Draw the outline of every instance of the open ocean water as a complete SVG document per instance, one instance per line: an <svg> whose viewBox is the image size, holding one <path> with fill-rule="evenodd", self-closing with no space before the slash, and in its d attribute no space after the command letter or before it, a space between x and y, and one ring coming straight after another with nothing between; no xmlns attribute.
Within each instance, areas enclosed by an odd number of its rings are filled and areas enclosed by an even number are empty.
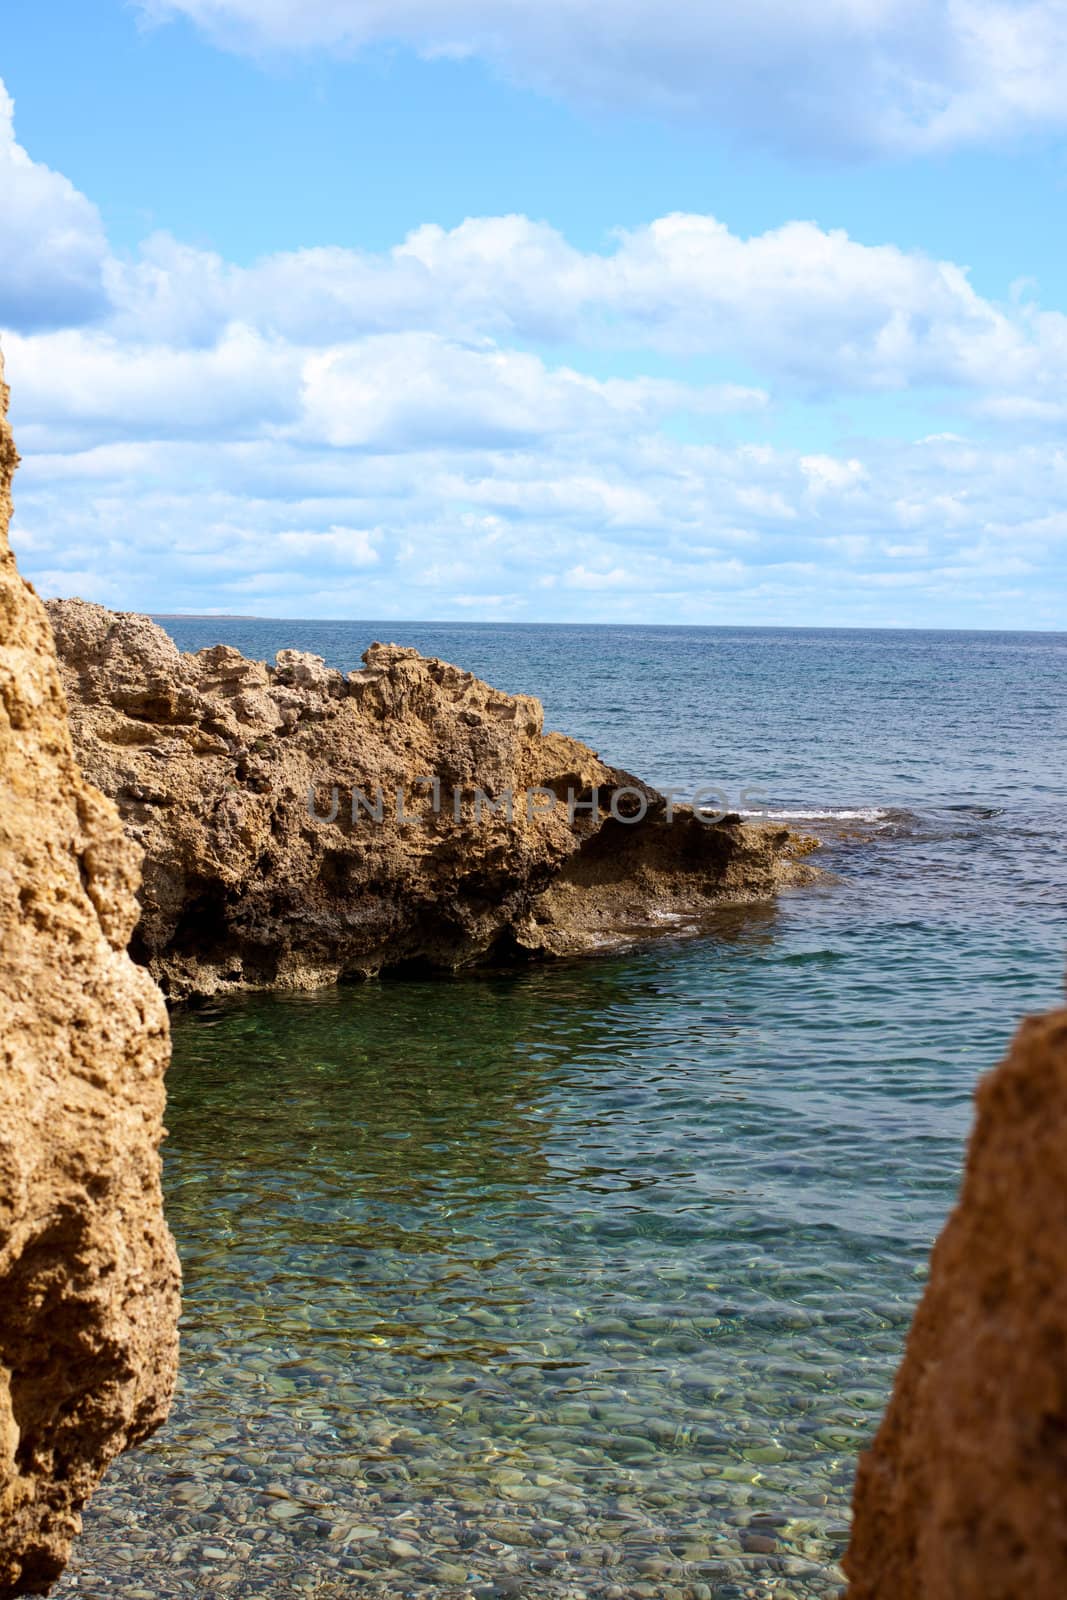
<svg viewBox="0 0 1067 1600"><path fill-rule="evenodd" d="M767 907L725 911L712 935L554 967L430 980L382 980L329 992L211 1004L175 1015L165 1187L186 1274L183 1379L172 1421L151 1443L112 1467L58 1594L126 1597L344 1595L677 1600L836 1594L855 1460L882 1412L933 1242L957 1190L975 1076L996 1062L1021 1014L1059 1003L1067 942L1067 635L169 620L166 626L185 650L224 640L259 658L294 645L349 670L372 639L391 639L458 662L506 690L539 694L555 726L660 787L723 789L732 809L759 802L823 836L826 880Z"/></svg>

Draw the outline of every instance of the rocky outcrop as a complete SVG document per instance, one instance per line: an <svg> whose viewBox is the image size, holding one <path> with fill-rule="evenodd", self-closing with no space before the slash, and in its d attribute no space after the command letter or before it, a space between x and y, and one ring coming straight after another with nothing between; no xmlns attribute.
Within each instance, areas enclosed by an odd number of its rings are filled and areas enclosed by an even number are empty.
<svg viewBox="0 0 1067 1600"><path fill-rule="evenodd" d="M43 608L17 572L7 539L11 480L17 459L6 420L7 392L0 367L0 1119L0 1597L44 1592L63 1569L84 1503L113 1456L154 1429L166 1413L177 1367L178 1268L161 1209L159 1154L169 1031L162 996L125 952L136 918L137 856L112 805L84 780L73 754L51 633Z"/></svg>
<svg viewBox="0 0 1067 1600"><path fill-rule="evenodd" d="M928 1287L917 1312L888 1410L872 1447L861 1459L854 1500L854 1532L846 1559L849 1600L1061 1600L1067 1592L1067 1009L1024 1022L1006 1060L980 1084L961 1197L933 1251Z"/></svg>
<svg viewBox="0 0 1067 1600"><path fill-rule="evenodd" d="M415 961L449 969L489 958L573 953L695 924L723 901L768 899L782 885L814 875L801 858L811 846L782 828L745 825L736 817L709 826L560 733L543 733L540 702L503 694L456 667L394 645L372 645L362 670L343 675L312 656L284 649L271 667L221 645L188 656L151 620L72 600L50 603L79 757L89 777L117 802L129 833L145 850L142 915L132 948L172 997L260 987L308 987Z"/></svg>

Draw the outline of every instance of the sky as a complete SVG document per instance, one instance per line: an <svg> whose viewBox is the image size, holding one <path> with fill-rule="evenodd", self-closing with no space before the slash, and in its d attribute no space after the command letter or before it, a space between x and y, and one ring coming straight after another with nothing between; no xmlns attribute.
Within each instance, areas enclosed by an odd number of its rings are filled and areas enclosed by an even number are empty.
<svg viewBox="0 0 1067 1600"><path fill-rule="evenodd" d="M0 334L21 457L12 540L23 571L45 595L79 595L119 609L306 617L1067 629L1067 0L750 0L741 8L680 0L124 0L6 0L0 59Z"/></svg>

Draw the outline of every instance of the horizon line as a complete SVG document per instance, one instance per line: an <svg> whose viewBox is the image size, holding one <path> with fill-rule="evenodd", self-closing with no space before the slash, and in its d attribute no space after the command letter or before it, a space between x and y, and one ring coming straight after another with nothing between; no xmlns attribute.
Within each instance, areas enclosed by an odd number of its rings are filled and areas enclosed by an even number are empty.
<svg viewBox="0 0 1067 1600"><path fill-rule="evenodd" d="M1026 628L1003 626L927 626L890 623L836 624L761 623L656 623L625 621L552 621L529 619L363 617L353 616L311 617L213 612L147 612L141 613L156 621L245 622L264 622L294 624L357 624L368 623L423 627L459 626L565 628L569 629L618 628L657 630L838 632L878 632L1028 634L1067 635L1067 629L1044 626Z"/></svg>

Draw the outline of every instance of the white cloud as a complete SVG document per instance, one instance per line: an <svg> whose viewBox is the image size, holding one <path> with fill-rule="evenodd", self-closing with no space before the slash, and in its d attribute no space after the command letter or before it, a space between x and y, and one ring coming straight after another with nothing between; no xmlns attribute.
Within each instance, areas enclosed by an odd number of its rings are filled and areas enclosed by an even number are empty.
<svg viewBox="0 0 1067 1600"><path fill-rule="evenodd" d="M335 564L342 567L371 567L380 561L378 543L381 537L381 530L370 530L332 525L324 531L284 531L273 536L273 547L285 558L296 556L324 565Z"/></svg>
<svg viewBox="0 0 1067 1600"><path fill-rule="evenodd" d="M17 384L18 414L27 424L84 444L105 438L233 436L296 418L303 353L238 325L225 327L217 343L199 349L125 341L108 331L70 330L37 336L9 335L4 340L8 366Z"/></svg>
<svg viewBox="0 0 1067 1600"><path fill-rule="evenodd" d="M854 458L840 459L821 454L801 457L799 463L801 471L807 481L809 497L816 498L826 493L846 491L861 485L867 474L862 462Z"/></svg>
<svg viewBox="0 0 1067 1600"><path fill-rule="evenodd" d="M28 573L44 587L134 608L268 610L296 615L481 615L715 621L884 621L887 593L902 592L917 622L1057 623L1067 541L1067 454L1055 443L1067 381L1067 317L1037 307L1028 288L999 305L977 294L961 266L797 222L744 239L710 216L674 215L618 233L604 250L578 250L553 228L516 215L416 230L392 251L304 250L241 267L159 236L132 263L104 256L94 212L66 183L19 153L33 205L14 210L24 238L47 236L25 220L70 213L72 235L93 245L86 256L54 254L54 330L0 312L23 464L17 484L16 544ZM926 405L942 404L945 385L956 389L954 425L970 407L974 439L945 429L910 443L854 439L838 450L814 400L926 389ZM75 259L97 263L83 281L108 304L92 326L80 326L93 298L59 292ZM781 447L799 398L808 449ZM1020 611L1005 613L1004 578Z"/></svg>
<svg viewBox="0 0 1067 1600"><path fill-rule="evenodd" d="M618 233L607 251L578 251L556 230L521 216L471 219L451 230L426 225L381 254L335 249L276 254L246 269L156 236L135 264L110 267L114 334L126 341L210 345L233 322L246 323L265 340L315 346L340 344L374 334L432 332L454 339L563 343L592 350L654 351L661 356L736 359L805 395L822 391L891 392L925 384L1057 400L1067 373L1067 318L1018 299L1000 307L977 293L960 265L889 245L870 246L807 222L792 222L745 239L712 216L675 214ZM725 402L735 409L747 399L737 386ZM759 404L761 395L748 391L747 404Z"/></svg>
<svg viewBox="0 0 1067 1600"><path fill-rule="evenodd" d="M355 51L379 44L407 46L427 57L480 57L522 83L583 102L705 118L745 136L790 150L800 145L849 153L926 151L1007 137L1067 122L1067 5L1064 0L752 0L743 7L678 0L668 8L651 0L494 0L139 0L144 14L159 20L182 13L226 46L253 51Z"/></svg>
<svg viewBox="0 0 1067 1600"><path fill-rule="evenodd" d="M787 521L797 518L797 510L780 492L761 486L753 486L736 489L736 502L742 509L753 513L760 518Z"/></svg>
<svg viewBox="0 0 1067 1600"><path fill-rule="evenodd" d="M915 624L1057 625L1067 542L1067 455L1051 444L984 450L953 440L871 445L861 458L842 456L809 513L810 458L789 450L681 443L642 423L619 440L616 423L607 418L581 435L563 429L520 448L492 443L352 451L281 434L250 441L155 441L28 457L20 474L15 542L29 574L55 592L81 591L119 606L269 611L292 615L447 616L467 612L531 617L758 622L884 621L887 593L904 592ZM1005 601L1002 579L1021 585L1018 600ZM33 530L32 549L20 544L20 526ZM781 505L800 510L783 521Z"/></svg>
<svg viewBox="0 0 1067 1600"><path fill-rule="evenodd" d="M632 574L622 567L616 566L606 570L589 570L584 564L579 564L566 571L563 575L563 582L567 587L594 591L615 588L635 589L638 585Z"/></svg>
<svg viewBox="0 0 1067 1600"><path fill-rule="evenodd" d="M230 323L215 343L193 347L126 341L111 331L71 330L36 336L8 335L4 341L22 439L32 448L79 448L138 438L252 439L271 434L344 449L408 450L436 446L458 448L529 443L558 433L649 426L676 412L710 417L759 409L767 399L762 391L731 384L696 385L650 377L597 379L568 367L552 367L536 354L500 347L488 340L462 343L425 332L386 334L310 349Z"/></svg>
<svg viewBox="0 0 1067 1600"><path fill-rule="evenodd" d="M34 580L38 593L44 598L91 597L96 603L121 606L122 586L116 582L113 574L93 568L80 568L73 566L59 566L36 571Z"/></svg>
<svg viewBox="0 0 1067 1600"><path fill-rule="evenodd" d="M15 139L13 101L0 80L0 217L3 223L3 244L0 250L0 327L30 330L78 323L99 315L108 304L103 279L108 250L98 210L66 178L32 159Z"/></svg>
<svg viewBox="0 0 1067 1600"><path fill-rule="evenodd" d="M411 333L379 336L326 350L306 360L303 378L303 426L308 436L338 447L378 446L395 449L431 446L515 445L565 430L580 432L617 423L648 423L676 410L720 411L736 398L745 408L752 403L753 391L732 387L703 390L680 383L648 378L597 380L566 367L550 370L538 356L493 345L458 345L431 334Z"/></svg>

